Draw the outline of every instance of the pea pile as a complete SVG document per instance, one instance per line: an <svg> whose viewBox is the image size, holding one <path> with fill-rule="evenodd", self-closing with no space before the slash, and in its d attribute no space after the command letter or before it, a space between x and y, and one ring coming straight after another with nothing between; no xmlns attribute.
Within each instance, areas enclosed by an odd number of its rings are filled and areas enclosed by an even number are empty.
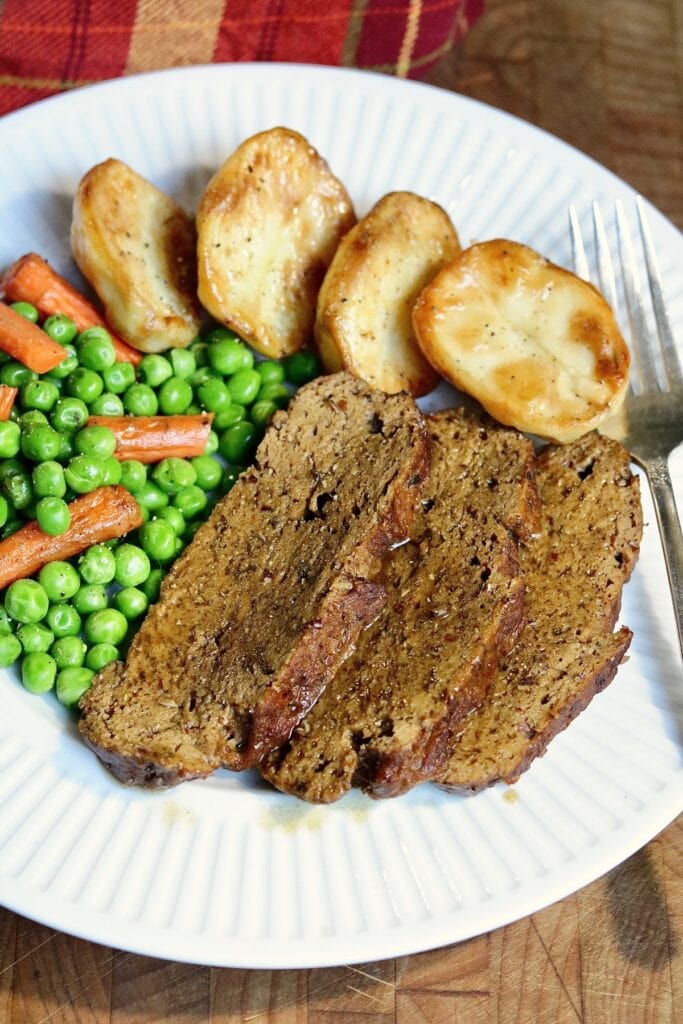
<svg viewBox="0 0 683 1024"><path fill-rule="evenodd" d="M287 405L293 388L311 380L320 372L316 356L304 351L281 361L255 361L252 351L228 329L212 326L185 349L144 356L137 369L130 363L117 361L111 337L102 326L80 332L71 318L57 313L41 323L46 334L65 348L65 358L56 368L41 376L0 352L0 383L19 389L10 420L0 422L0 539L34 518L44 532L56 537L70 527L69 501L106 484L123 484L135 498L142 512L143 526L127 537L96 544L71 561L55 561L43 567L35 579L21 579L8 586L0 610L0 668L21 660L22 683L30 692L43 693L55 688L58 698L67 708L76 705L95 673L120 655L151 603L155 602L165 572L191 539L219 497L227 492L251 457L273 412ZM116 437L106 426L87 426L88 416L143 416L197 414L207 410L215 415L204 454L189 459L165 458L153 465L115 459ZM28 303L14 303L12 308L36 324L39 312Z"/></svg>

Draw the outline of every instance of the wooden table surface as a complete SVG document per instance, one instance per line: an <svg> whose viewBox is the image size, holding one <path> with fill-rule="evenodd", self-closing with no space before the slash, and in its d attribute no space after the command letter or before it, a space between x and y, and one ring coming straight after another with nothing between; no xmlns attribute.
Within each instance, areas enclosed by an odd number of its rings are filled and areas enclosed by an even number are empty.
<svg viewBox="0 0 683 1024"><path fill-rule="evenodd" d="M350 1021L360 1024L545 1024L670 1024L683 1021L683 817L629 860L582 891L537 914L485 936L441 950L385 962L321 970L273 972L202 968L132 955L77 940L0 909L0 1024L128 1024L166 1022L229 1024L329 1024ZM457 53L447 56L431 75L435 84L476 97L540 125L595 157L628 181L683 227L683 8L679 0L488 0L488 12Z"/></svg>

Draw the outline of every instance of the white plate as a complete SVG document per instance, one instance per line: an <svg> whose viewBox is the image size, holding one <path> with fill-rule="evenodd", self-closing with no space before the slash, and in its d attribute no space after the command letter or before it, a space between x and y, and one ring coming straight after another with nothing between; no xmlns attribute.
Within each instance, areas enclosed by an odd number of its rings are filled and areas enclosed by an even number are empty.
<svg viewBox="0 0 683 1024"><path fill-rule="evenodd" d="M648 841L683 809L683 692L664 568L655 526L647 526L639 566L625 594L623 618L636 631L630 657L614 682L518 784L513 804L502 786L468 799L450 797L427 785L401 799L376 804L356 794L329 808L312 808L270 791L253 775L221 774L162 794L118 786L86 749L52 695L33 697L8 673L0 691L0 903L23 914L77 935L132 951L205 964L260 967L319 966L391 957L464 939L528 914L590 882ZM504 235L530 244L563 265L570 265L566 207L571 200L582 210L587 231L590 200L598 198L608 210L617 195L632 207L633 190L584 156L532 127L478 103L427 87L367 74L307 67L243 65L178 70L109 83L61 96L11 115L0 125L0 267L33 248L73 278L68 243L71 198L78 179L91 164L111 155L120 157L192 208L211 172L240 141L253 132L281 124L303 131L346 183L360 214L389 189L411 189L433 198L449 210L463 240ZM683 327L683 240L672 224L651 210L674 323ZM649 496L644 496L646 522L654 523Z"/></svg>

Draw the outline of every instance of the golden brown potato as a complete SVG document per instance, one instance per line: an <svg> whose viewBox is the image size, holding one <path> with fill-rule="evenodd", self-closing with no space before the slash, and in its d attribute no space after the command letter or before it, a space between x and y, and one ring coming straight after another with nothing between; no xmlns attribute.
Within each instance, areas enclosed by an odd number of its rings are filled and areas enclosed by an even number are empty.
<svg viewBox="0 0 683 1024"><path fill-rule="evenodd" d="M323 278L341 237L356 222L351 202L342 184L333 176L325 162L302 135L284 128L275 128L256 135L245 141L225 162L210 181L201 200L197 216L198 242L199 299L213 317L234 329L264 355L275 358L295 352L311 340L316 299Z"/></svg>
<svg viewBox="0 0 683 1024"><path fill-rule="evenodd" d="M504 240L494 240L470 246L434 278L418 298L412 317L420 346L432 365L455 385L478 399L488 412L501 422L564 444L590 431L620 407L628 387L629 353L608 303L593 286L551 263L527 246Z"/></svg>
<svg viewBox="0 0 683 1024"><path fill-rule="evenodd" d="M200 324L200 311L196 295L196 271L195 232L192 220L166 195L120 160L109 159L87 171L79 184L74 201L70 243L76 263L103 303L107 320L118 334L136 348L146 353L187 346L196 335Z"/></svg>
<svg viewBox="0 0 683 1024"><path fill-rule="evenodd" d="M342 240L324 280L318 300L315 335L324 366L330 372L345 369L385 392L392 393L407 389L415 396L426 394L437 384L438 376L422 354L417 343L411 319L412 308L418 294L442 267L453 259L460 249L456 232L447 214L437 205L412 193L398 192L384 196L373 208Z"/></svg>

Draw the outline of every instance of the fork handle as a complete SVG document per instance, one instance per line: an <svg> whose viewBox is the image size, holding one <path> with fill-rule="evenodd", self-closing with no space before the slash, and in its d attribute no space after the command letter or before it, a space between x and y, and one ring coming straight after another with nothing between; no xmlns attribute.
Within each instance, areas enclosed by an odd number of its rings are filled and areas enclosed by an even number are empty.
<svg viewBox="0 0 683 1024"><path fill-rule="evenodd" d="M657 520L660 532L674 608L680 649L683 655L683 538L668 466L667 457L656 457L648 460L645 467L651 488Z"/></svg>

